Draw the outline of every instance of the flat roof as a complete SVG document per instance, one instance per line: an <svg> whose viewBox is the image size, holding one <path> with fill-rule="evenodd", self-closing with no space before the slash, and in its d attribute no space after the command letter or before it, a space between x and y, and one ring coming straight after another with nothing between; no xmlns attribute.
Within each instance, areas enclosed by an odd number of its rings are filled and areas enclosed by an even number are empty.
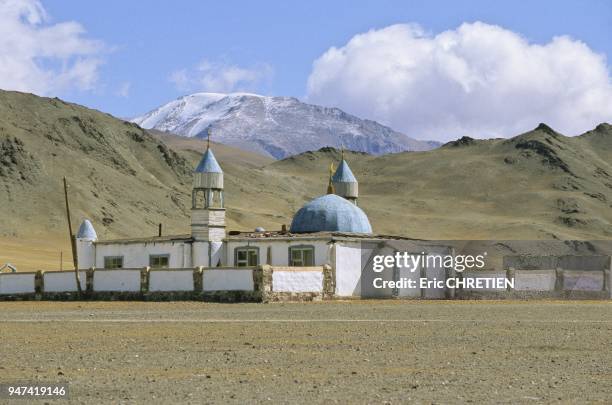
<svg viewBox="0 0 612 405"><path fill-rule="evenodd" d="M336 232L291 233L287 231L264 231L260 232L248 231L230 231L224 239L226 242L237 241L278 240L306 240L319 239L342 240L400 240L423 241L423 239L412 238L395 235L373 234ZM177 242L190 243L194 241L193 237L189 234L184 234L180 235L171 235L147 237L135 238L125 238L102 240L94 242L97 244L119 244L142 243L171 242Z"/></svg>
<svg viewBox="0 0 612 405"><path fill-rule="evenodd" d="M336 239L373 240L386 240L390 239L399 240L412 240L417 241L418 239L395 235L370 234L360 233L338 232L323 232L301 233L291 233L287 231L239 232L231 230L226 238L227 241L240 240L258 240L262 239L271 240L283 240L306 239Z"/></svg>
<svg viewBox="0 0 612 405"><path fill-rule="evenodd" d="M98 244L115 244L142 243L169 242L191 242L193 239L190 234L183 234L181 235L169 235L148 237L134 238L123 238L103 240L99 240L94 243Z"/></svg>

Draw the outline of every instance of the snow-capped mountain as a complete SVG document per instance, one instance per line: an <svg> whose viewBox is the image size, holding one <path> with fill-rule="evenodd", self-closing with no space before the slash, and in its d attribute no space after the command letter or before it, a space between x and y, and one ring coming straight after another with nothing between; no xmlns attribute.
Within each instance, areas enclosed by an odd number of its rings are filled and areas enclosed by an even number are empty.
<svg viewBox="0 0 612 405"><path fill-rule="evenodd" d="M216 93L197 93L179 98L132 120L143 128L165 131L189 137L206 137L209 128L215 141L268 155L278 159L291 155L328 146L339 148L343 146L347 149L375 154L381 154L411 150L430 150L440 145L436 142L418 141L371 120L363 120L336 108L328 108L304 103L295 98L285 97L271 97L245 93L220 94Z"/></svg>

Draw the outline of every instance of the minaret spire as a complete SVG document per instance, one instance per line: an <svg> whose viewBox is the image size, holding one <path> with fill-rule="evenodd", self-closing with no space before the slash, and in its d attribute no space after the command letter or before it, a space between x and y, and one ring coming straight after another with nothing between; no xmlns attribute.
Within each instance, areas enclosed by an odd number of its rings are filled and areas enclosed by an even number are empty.
<svg viewBox="0 0 612 405"><path fill-rule="evenodd" d="M352 202L357 205L358 191L358 182L345 159L344 148L342 145L341 152L341 161L336 171L331 179L334 193Z"/></svg>

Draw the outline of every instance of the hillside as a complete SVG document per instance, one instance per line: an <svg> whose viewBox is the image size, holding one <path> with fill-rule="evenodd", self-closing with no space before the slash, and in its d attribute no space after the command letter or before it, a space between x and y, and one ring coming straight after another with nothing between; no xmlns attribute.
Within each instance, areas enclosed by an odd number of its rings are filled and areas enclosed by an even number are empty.
<svg viewBox="0 0 612 405"><path fill-rule="evenodd" d="M100 238L157 234L157 223L163 223L164 233L184 233L188 231L191 178L193 168L200 156L195 152L176 152L151 134L134 124L117 119L109 115L56 99L43 98L24 93L0 91L0 263L11 261L26 269L35 266L57 267L61 249L64 253L64 265L70 260L62 185L62 177L67 176L73 219L77 226L83 218L91 218ZM221 145L215 145L215 150L224 162L224 167L228 173L227 185L229 193L236 194L241 188L247 193L256 193L255 185L263 184L250 178L249 170L256 161L258 166L271 160L252 154L254 161L236 159L235 165L227 156L249 156L246 152ZM230 203L228 223L233 227L244 224L252 227L250 219L241 219L241 214ZM238 182L232 181L232 177L241 178Z"/></svg>
<svg viewBox="0 0 612 405"><path fill-rule="evenodd" d="M10 260L22 269L59 267L59 250L64 250L64 266L70 262L61 179L68 177L74 221L78 224L84 218L91 218L101 238L152 235L157 233L157 223L164 223L164 234L188 232L191 173L206 146L203 140L147 131L103 113L59 100L12 92L0 92L0 264ZM369 216L376 233L435 239L612 239L612 126L602 124L580 137L565 137L544 125L511 139L479 140L463 138L432 151L408 152L379 156L346 151L346 157L360 182L360 205ZM278 229L283 224L289 224L294 213L306 200L326 192L329 163L340 159L340 152L332 147L304 153L279 161L229 146L213 143L215 153L225 173L228 228L246 230L261 226L267 229Z"/></svg>
<svg viewBox="0 0 612 405"><path fill-rule="evenodd" d="M292 97L271 97L245 93L220 94L216 93L198 93L178 98L132 121L145 128L169 132L187 137L205 138L209 129L212 131L214 139L222 143L276 158L282 158L299 153L327 146L339 148L343 145L348 149L379 155L393 152L427 150L440 146L437 142L418 141L373 121L361 119L336 108L329 108L304 103Z"/></svg>
<svg viewBox="0 0 612 405"><path fill-rule="evenodd" d="M413 153L400 153L377 157L360 154L350 154L347 158L360 183L360 206L365 209L372 221L376 232L399 234L420 238L439 239L612 239L612 126L602 123L596 129L578 137L565 137L542 124L534 130L510 139L478 140L463 138L432 151ZM322 190L321 183L330 160L340 158L337 151L325 150L292 157L271 165L279 172L310 176L304 188L310 196Z"/></svg>

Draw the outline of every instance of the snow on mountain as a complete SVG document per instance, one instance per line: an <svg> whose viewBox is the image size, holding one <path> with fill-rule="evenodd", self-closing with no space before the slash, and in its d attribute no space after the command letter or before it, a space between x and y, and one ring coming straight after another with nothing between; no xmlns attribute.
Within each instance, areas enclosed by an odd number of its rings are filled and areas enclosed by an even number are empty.
<svg viewBox="0 0 612 405"><path fill-rule="evenodd" d="M373 121L360 119L336 108L330 108L304 103L295 98L287 97L271 97L245 93L222 94L218 93L197 93L179 98L132 120L143 128L171 132L182 136L206 138L209 128L215 141L271 156L278 159L310 150L316 150L328 145L339 149L342 145L347 149L375 154L383 154L411 150L430 150L440 145L436 142L418 141Z"/></svg>

